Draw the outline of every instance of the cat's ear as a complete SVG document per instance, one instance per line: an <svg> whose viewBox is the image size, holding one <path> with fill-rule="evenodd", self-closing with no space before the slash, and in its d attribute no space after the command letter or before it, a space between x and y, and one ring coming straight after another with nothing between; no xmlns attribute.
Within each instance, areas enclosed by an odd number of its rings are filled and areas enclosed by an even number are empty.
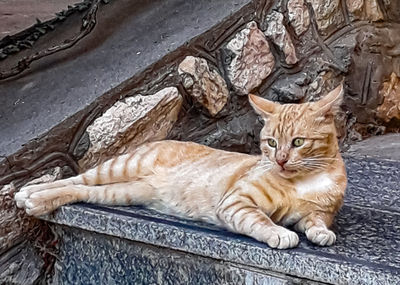
<svg viewBox="0 0 400 285"><path fill-rule="evenodd" d="M340 110L340 106L343 100L344 92L344 86L343 82L336 87L336 88L331 91L324 97L318 101L314 102L313 104L313 108L317 113L319 116L334 115Z"/></svg>
<svg viewBox="0 0 400 285"><path fill-rule="evenodd" d="M256 113L260 115L265 119L276 111L278 104L258 96L251 94L249 94L249 101L251 105L256 112Z"/></svg>

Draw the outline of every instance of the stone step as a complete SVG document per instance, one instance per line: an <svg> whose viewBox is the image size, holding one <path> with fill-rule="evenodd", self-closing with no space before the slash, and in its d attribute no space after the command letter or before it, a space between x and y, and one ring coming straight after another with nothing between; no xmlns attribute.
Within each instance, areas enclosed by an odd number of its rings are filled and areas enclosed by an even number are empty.
<svg viewBox="0 0 400 285"><path fill-rule="evenodd" d="M59 231L62 241L59 260L56 267L58 281L70 284L88 284L100 279L107 283L127 284L139 276L150 283L157 276L167 284L223 284L228 282L226 278L236 278L236 284L283 284L301 282L318 282L334 284L400 284L400 182L400 161L381 160L374 158L365 158L346 156L346 160L349 182L345 203L336 220L334 230L337 234L337 243L331 247L319 247L313 245L300 235L301 242L297 248L286 250L274 250L263 244L245 236L232 233L209 224L178 218L140 207L114 207L84 204L77 204L63 207L52 216L46 218L54 224L55 230ZM198 268L189 256L193 255L198 262ZM203 283L212 279L213 283ZM96 277L88 279L91 274Z"/></svg>

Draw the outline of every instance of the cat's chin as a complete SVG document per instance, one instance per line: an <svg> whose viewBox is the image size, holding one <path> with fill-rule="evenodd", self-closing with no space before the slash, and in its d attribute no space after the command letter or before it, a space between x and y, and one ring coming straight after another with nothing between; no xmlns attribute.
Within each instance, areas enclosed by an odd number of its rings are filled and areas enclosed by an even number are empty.
<svg viewBox="0 0 400 285"><path fill-rule="evenodd" d="M298 171L296 170L283 169L279 168L281 169L276 169L277 174L284 178L292 178L298 175Z"/></svg>

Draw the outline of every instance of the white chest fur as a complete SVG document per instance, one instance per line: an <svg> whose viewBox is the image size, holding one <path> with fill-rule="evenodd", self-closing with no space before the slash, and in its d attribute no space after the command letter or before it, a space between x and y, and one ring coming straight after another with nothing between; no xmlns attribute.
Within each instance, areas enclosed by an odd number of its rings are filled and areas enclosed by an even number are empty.
<svg viewBox="0 0 400 285"><path fill-rule="evenodd" d="M297 193L301 196L311 193L320 192L326 192L330 190L334 184L334 182L327 173L321 173L306 178L296 183L296 189Z"/></svg>

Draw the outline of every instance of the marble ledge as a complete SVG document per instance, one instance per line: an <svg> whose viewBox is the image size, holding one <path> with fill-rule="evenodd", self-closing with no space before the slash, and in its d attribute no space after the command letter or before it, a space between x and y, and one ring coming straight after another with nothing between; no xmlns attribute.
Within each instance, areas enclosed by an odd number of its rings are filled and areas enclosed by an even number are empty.
<svg viewBox="0 0 400 285"><path fill-rule="evenodd" d="M358 185L350 182L345 203L335 222L334 230L337 234L337 243L331 247L318 247L311 244L300 234L301 241L299 247L289 250L275 250L250 238L229 232L209 224L177 218L140 207L110 207L86 204L76 204L63 207L54 214L43 218L59 227L63 225L64 231L78 229L103 235L111 238L128 240L159 247L231 263L243 267L255 268L265 273L283 274L318 282L337 284L357 283L362 284L400 284L400 256L396 253L400 252L400 229L399 184L395 180L400 168L398 162L393 162L346 157L350 181L359 181ZM384 190L386 194L368 193L380 188ZM373 179L379 174L383 180Z"/></svg>

